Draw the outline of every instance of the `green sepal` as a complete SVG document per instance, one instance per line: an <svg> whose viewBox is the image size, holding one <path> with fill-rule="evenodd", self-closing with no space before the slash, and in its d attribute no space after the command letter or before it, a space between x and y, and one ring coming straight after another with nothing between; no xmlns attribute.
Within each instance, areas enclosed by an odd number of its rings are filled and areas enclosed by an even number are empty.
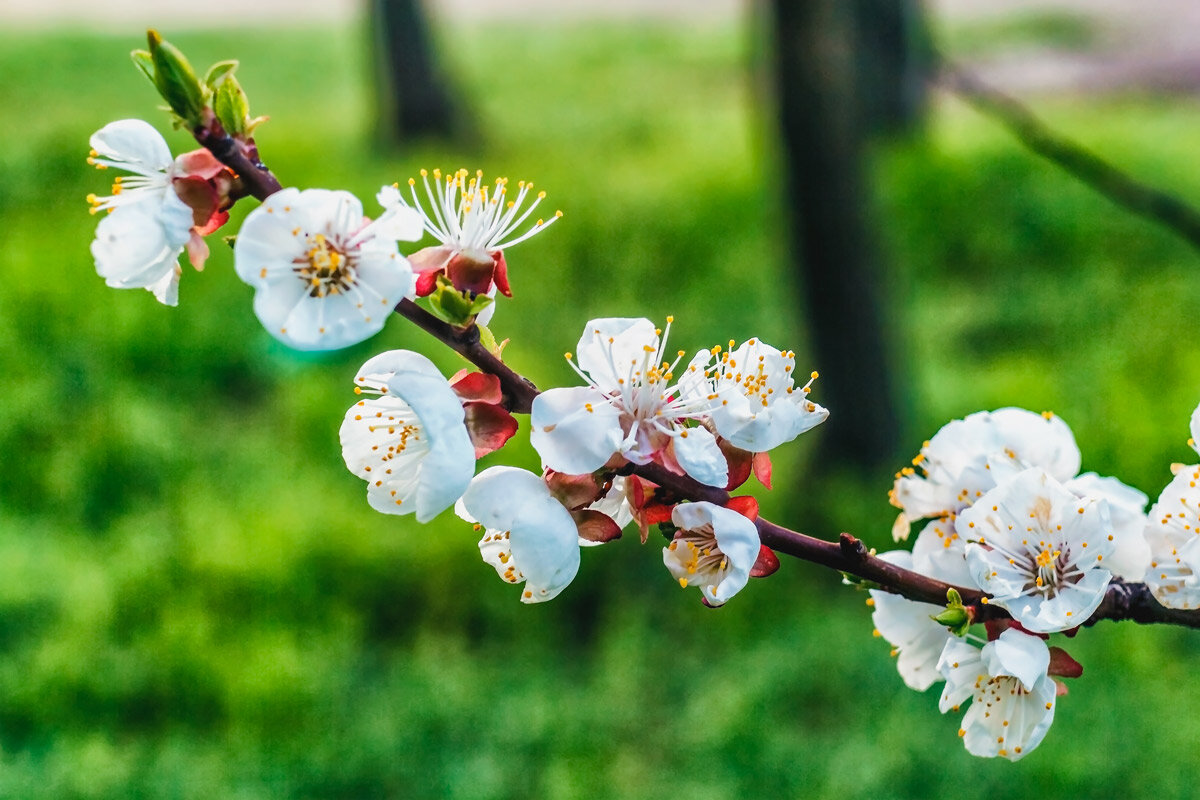
<svg viewBox="0 0 1200 800"><path fill-rule="evenodd" d="M480 342L487 350L498 357L500 357L500 348L496 340L494 335L487 326L476 322L476 326L479 332Z"/></svg>
<svg viewBox="0 0 1200 800"><path fill-rule="evenodd" d="M231 249L233 249L236 243L237 235L236 234L232 235L222 236L222 241Z"/></svg>
<svg viewBox="0 0 1200 800"><path fill-rule="evenodd" d="M964 606L960 594L952 588L947 591L948 604L946 609L937 615L931 615L931 619L946 627L956 636L960 637L965 636L973 621L973 610Z"/></svg>
<svg viewBox="0 0 1200 800"><path fill-rule="evenodd" d="M841 572L843 585L851 586L859 590L863 590L882 589L881 584L846 572Z"/></svg>
<svg viewBox="0 0 1200 800"><path fill-rule="evenodd" d="M240 63L236 60L226 60L217 62L210 67L206 73L204 80L205 85L212 91L216 91L219 84L226 75L232 75Z"/></svg>
<svg viewBox="0 0 1200 800"><path fill-rule="evenodd" d="M493 302L492 298L482 295L472 296L455 288L449 279L442 275L438 275L435 289L427 298L432 313L447 323L460 327L468 326L480 312Z"/></svg>
<svg viewBox="0 0 1200 800"><path fill-rule="evenodd" d="M154 76L154 67L152 58L150 52L146 50L136 49L130 52L132 61L138 69L153 85L157 85Z"/></svg>
<svg viewBox="0 0 1200 800"><path fill-rule="evenodd" d="M247 132L248 101L245 93L231 71L227 71L215 89L213 104L213 110L218 120L227 133L238 138L244 138Z"/></svg>
<svg viewBox="0 0 1200 800"><path fill-rule="evenodd" d="M154 70L154 83L160 95L175 113L191 127L197 127L202 124L206 101L206 88L202 86L193 69L181 51L162 38L154 29L148 31L149 48Z"/></svg>

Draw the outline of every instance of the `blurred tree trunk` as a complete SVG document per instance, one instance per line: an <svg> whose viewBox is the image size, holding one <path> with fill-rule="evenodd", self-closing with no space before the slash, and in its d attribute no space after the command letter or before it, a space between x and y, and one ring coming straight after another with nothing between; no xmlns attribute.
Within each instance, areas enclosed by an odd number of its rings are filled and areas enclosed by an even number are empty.
<svg viewBox="0 0 1200 800"><path fill-rule="evenodd" d="M454 138L465 134L463 120L453 96L453 89L437 62L428 22L421 0L370 0L370 25L375 47L376 59L378 111L378 131L382 141L393 144L419 138Z"/></svg>
<svg viewBox="0 0 1200 800"><path fill-rule="evenodd" d="M830 407L833 419L823 434L825 456L854 466L875 466L896 456L900 439L897 388L891 364L896 341L881 295L883 268L871 220L871 197L865 173L868 138L873 131L893 130L915 120L921 106L920 79L912 59L913 27L919 20L915 0L772 0L775 37L775 86L778 98L787 192L786 221L792 232L795 268L801 277L818 369L823 373L815 395Z"/></svg>

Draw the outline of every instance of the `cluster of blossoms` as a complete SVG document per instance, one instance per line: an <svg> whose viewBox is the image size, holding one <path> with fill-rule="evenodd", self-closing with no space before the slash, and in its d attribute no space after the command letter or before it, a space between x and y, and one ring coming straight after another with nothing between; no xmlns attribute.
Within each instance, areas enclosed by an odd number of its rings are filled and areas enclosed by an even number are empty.
<svg viewBox="0 0 1200 800"><path fill-rule="evenodd" d="M583 385L550 389L516 404L511 374L487 326L498 298L513 296L505 250L534 236L563 216L535 214L546 195L528 182L485 181L481 172L435 170L378 191L379 215L367 218L360 200L346 191L283 188L260 166L245 96L232 76L236 62L219 62L200 82L180 53L151 31L150 50L133 56L173 111L206 147L173 158L163 137L142 120L115 121L92 135L89 163L130 173L114 179L111 196L89 196L93 212L105 211L92 246L97 271L111 287L149 289L163 304L176 305L182 252L200 270L209 252L204 237L224 225L237 198L252 194L263 203L248 215L234 243L234 270L254 291L253 309L269 334L296 350L333 350L359 343L379 332L395 310L454 346L472 339L478 372L463 370L447 379L429 358L397 349L370 358L353 377L357 399L346 412L339 435L346 468L365 482L372 509L426 522L451 509L478 533L480 557L529 604L553 599L569 585L581 566L581 548L607 543L635 524L644 544L653 525L664 534L663 565L679 586L697 588L706 606L721 606L755 578L774 573L779 559L760 539L757 502L749 496L730 496L752 476L771 488L771 451L823 422L829 413L809 398L815 371L797 385L794 355L754 338L694 352L667 349L672 318L661 328L641 317L589 320L568 360ZM958 731L970 753L1019 760L1039 745L1052 723L1057 699L1083 668L1048 636L1072 633L1099 609L1113 581L1140 582L1167 609L1200 610L1200 465L1180 466L1147 517L1147 496L1116 479L1080 472L1081 455L1067 424L1053 415L1007 408L954 420L939 431L895 480L889 499L899 510L892 536L907 541L913 524L925 521L910 550L883 552L873 564L941 581L949 606L920 602L876 587L870 591L876 634L890 641L902 681L919 692L943 680L942 713L971 702ZM542 462L539 472L494 465L476 474L477 460L502 448L520 429L512 410L528 410L530 441ZM399 245L427 235L436 243L404 254ZM1200 453L1200 406L1191 417L1192 445ZM788 531L798 541L837 547ZM977 616L985 633L971 633ZM964 592L980 605L963 605Z"/></svg>
<svg viewBox="0 0 1200 800"><path fill-rule="evenodd" d="M579 547L615 540L626 525L637 522L643 543L654 523L672 538L663 549L664 565L681 586L698 586L707 605L722 605L756 575L767 575L778 561L761 544L756 526L757 506L750 497L733 498L724 506L708 502L681 502L644 477L626 474L631 465L657 464L670 472L716 488L734 489L749 478L754 460L767 465L758 475L769 477L768 447L787 442L824 420L828 412L808 398L811 381L797 388L791 377L795 357L754 339L721 355L721 347L699 352L682 369L683 350L669 363L663 357L668 333L644 319L599 319L588 322L572 362L588 386L545 390L533 400L530 439L544 464L541 475L510 467L490 467L472 479L476 459L501 447L518 427L502 406L502 393L494 376L462 372L448 383L422 355L396 350L368 360L356 378L356 391L378 396L360 400L348 411L342 429L343 454L349 469L367 481L371 507L392 515L415 512L421 522L450 507L481 531L480 553L507 583L525 583L521 601L538 602L553 598L573 579L580 565Z"/></svg>
<svg viewBox="0 0 1200 800"><path fill-rule="evenodd" d="M974 697L960 732L970 753L1019 759L1038 745L1052 721L1056 698L1067 690L1053 679L1078 676L1083 669L1059 648L1044 644L1050 633L1074 633L1099 607L1112 580L1145 581L1161 604L1171 608L1195 608L1200 599L1195 571L1200 535L1200 466L1180 467L1147 518L1147 496L1114 478L1078 473L1081 457L1069 427L1057 416L1007 408L973 414L945 425L897 477L889 498L901 511L892 534L906 540L912 521L927 519L911 550L885 552L881 557L897 565L984 595L982 602L1004 609L1012 620L990 620L982 641L967 632L975 609L961 609L965 617L946 613L948 609L875 590L870 592L876 633L891 642L901 677L908 686L921 692L940 679L948 683L940 704L943 713ZM1200 407L1192 420L1193 444L1200 425ZM967 640L986 642L980 650Z"/></svg>
<svg viewBox="0 0 1200 800"><path fill-rule="evenodd" d="M669 317L664 331L645 319L608 318L589 321L569 362L587 385L547 390L533 400L529 436L542 461L541 475L510 467L493 467L475 475L476 460L502 447L518 431L496 375L464 371L447 380L427 357L397 349L368 359L353 379L360 398L346 413L339 436L348 469L367 482L370 507L426 522L450 507L482 533L480 553L507 583L524 583L523 602L551 600L569 584L580 566L579 547L609 542L635 522L644 543L653 524L670 538L662 553L665 568L680 585L698 587L706 605L722 605L754 576L772 573L779 561L758 540L756 502L744 496L724 504L685 501L630 471L649 463L716 489L735 490L753 474L769 487L772 466L767 452L821 423L829 413L808 397L815 372L799 387L794 380L795 355L755 339L699 351L684 363L685 350L668 356ZM464 328L490 320L496 295L512 296L504 249L534 236L562 215L530 221L544 195L522 180L510 199L507 178L487 184L480 173L421 171L424 202L410 179L407 199L397 185L384 186L376 197L384 211L372 221L356 197L338 190L281 188L248 215L233 245L236 274L255 289L254 310L269 334L295 349L337 349L359 342L380 331L399 301L424 298L442 318ZM145 122L130 119L107 126L92 138L102 166L120 166L141 175L135 191L96 201L97 208L120 208L100 225L94 247L99 273L128 275L113 265L137 265L137 280L127 277L118 285L158 287L169 278L173 304L181 247L158 247L151 270L134 257L148 247L139 236L194 243L226 219L234 175L192 154L172 162L164 140ZM187 205L201 192L181 190L201 180L225 190L204 195L207 205ZM398 243L418 240L426 232L438 242L405 256ZM192 223L195 208L216 215L204 227ZM205 164L205 172L188 172L174 164ZM171 216L184 208L187 226Z"/></svg>

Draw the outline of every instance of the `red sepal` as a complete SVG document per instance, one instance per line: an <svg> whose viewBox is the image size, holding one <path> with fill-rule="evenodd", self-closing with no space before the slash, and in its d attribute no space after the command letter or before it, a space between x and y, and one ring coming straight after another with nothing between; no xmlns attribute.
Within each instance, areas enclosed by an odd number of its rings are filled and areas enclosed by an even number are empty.
<svg viewBox="0 0 1200 800"><path fill-rule="evenodd" d="M519 427L516 419L499 405L476 402L464 403L465 423L475 449L475 455L477 459L500 448L515 434Z"/></svg>
<svg viewBox="0 0 1200 800"><path fill-rule="evenodd" d="M754 454L752 464L753 472L758 481L768 490L772 489L771 481L772 475L772 465L769 454L764 452Z"/></svg>
<svg viewBox="0 0 1200 800"><path fill-rule="evenodd" d="M496 250L490 254L493 260L493 280L500 293L507 297L512 297L512 294L507 273L507 265L502 251Z"/></svg>
<svg viewBox="0 0 1200 800"><path fill-rule="evenodd" d="M603 494L603 488L593 474L572 475L551 470L545 470L544 479L552 495L567 509L580 509L598 500Z"/></svg>
<svg viewBox="0 0 1200 800"><path fill-rule="evenodd" d="M1049 675L1068 678L1079 678L1083 673L1083 666L1062 649L1056 646L1049 647L1050 659L1048 670Z"/></svg>
<svg viewBox="0 0 1200 800"><path fill-rule="evenodd" d="M600 543L604 543L620 537L622 531L609 516L596 510L578 510L570 513L577 526L579 536L588 541Z"/></svg>
<svg viewBox="0 0 1200 800"><path fill-rule="evenodd" d="M452 389L462 402L479 402L496 405L502 401L502 392L499 378L494 375L477 372L470 372L464 369L454 375L449 381Z"/></svg>
<svg viewBox="0 0 1200 800"><path fill-rule="evenodd" d="M728 467L728 480L725 490L732 492L744 484L751 474L754 454L733 445L721 437L717 437L717 445L725 457Z"/></svg>
<svg viewBox="0 0 1200 800"><path fill-rule="evenodd" d="M430 295L436 289L436 280L441 271L436 269L432 269L418 272L415 287L415 294L419 297L425 297Z"/></svg>
<svg viewBox="0 0 1200 800"><path fill-rule="evenodd" d="M648 525L670 522L674 505L668 505L651 503L641 510L641 519Z"/></svg>
<svg viewBox="0 0 1200 800"><path fill-rule="evenodd" d="M756 499L750 496L740 496L731 498L725 504L726 508L737 512L751 521L756 521L759 515L759 505Z"/></svg>
<svg viewBox="0 0 1200 800"><path fill-rule="evenodd" d="M780 565L779 559L773 551L765 545L760 545L760 551L757 559L750 571L749 575L756 578L767 577L775 572L779 569Z"/></svg>

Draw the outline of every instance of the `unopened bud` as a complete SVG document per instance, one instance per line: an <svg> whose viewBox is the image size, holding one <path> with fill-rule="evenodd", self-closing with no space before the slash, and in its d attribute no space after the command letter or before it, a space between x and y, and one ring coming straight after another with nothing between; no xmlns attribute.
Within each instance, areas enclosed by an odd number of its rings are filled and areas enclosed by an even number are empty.
<svg viewBox="0 0 1200 800"><path fill-rule="evenodd" d="M153 79L160 95L177 115L193 128L201 126L207 102L204 89L190 64L180 50L162 38L157 31L150 29L147 34L150 54L154 72Z"/></svg>
<svg viewBox="0 0 1200 800"><path fill-rule="evenodd" d="M933 620L946 627L955 635L960 637L965 635L973 622L974 615L972 609L964 606L961 596L955 589L951 588L947 592L948 605L945 610L938 614L931 616Z"/></svg>

